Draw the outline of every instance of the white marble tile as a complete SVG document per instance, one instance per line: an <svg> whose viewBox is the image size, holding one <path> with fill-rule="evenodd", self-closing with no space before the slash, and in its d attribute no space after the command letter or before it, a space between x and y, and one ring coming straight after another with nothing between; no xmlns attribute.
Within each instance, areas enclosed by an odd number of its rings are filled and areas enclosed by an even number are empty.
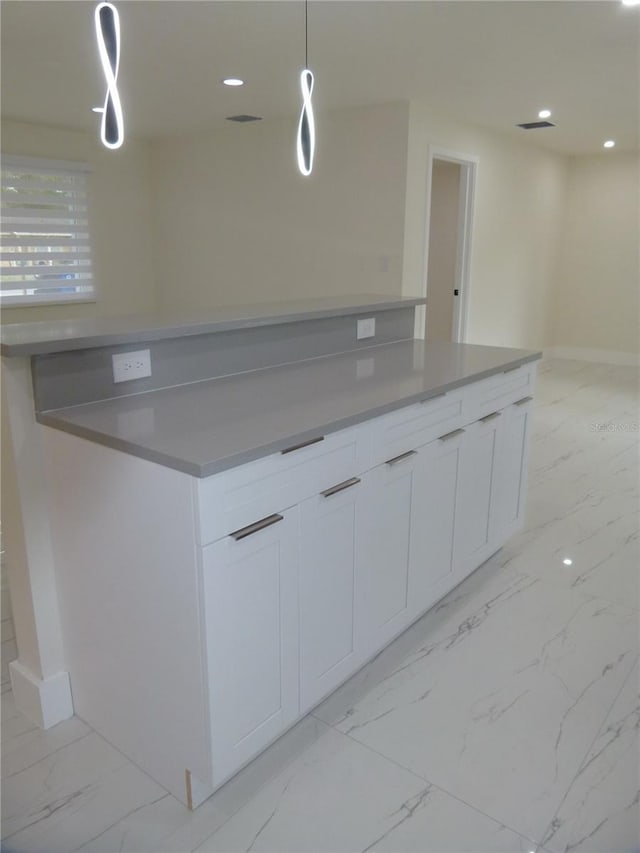
<svg viewBox="0 0 640 853"><path fill-rule="evenodd" d="M2 824L3 848L14 853L35 853L39 851L69 853L123 817L144 805L167 796L165 791L95 733L90 733L16 774L3 780L2 791L3 820Z"/></svg>
<svg viewBox="0 0 640 853"><path fill-rule="evenodd" d="M385 675L379 661L373 688L369 689L363 672L357 680L363 689L346 686L314 712L328 723L528 837L540 840L638 652L637 614L629 609L559 588L533 577L522 576L508 579L485 568L442 602L433 619L423 619L424 638L420 647Z"/></svg>
<svg viewBox="0 0 640 853"><path fill-rule="evenodd" d="M273 851L278 853L310 851L336 852L382 850L444 853L448 851L509 851L532 850L532 843L410 773L337 732L330 730L299 758L260 791L254 798L198 849L202 851Z"/></svg>
<svg viewBox="0 0 640 853"><path fill-rule="evenodd" d="M62 722L49 730L43 731L18 711L12 693L8 693L2 700L2 720L1 731L2 777L4 781L65 747L71 743L91 733L90 727L76 717Z"/></svg>
<svg viewBox="0 0 640 853"><path fill-rule="evenodd" d="M469 853L513 853L519 851L540 852L534 843L435 787L431 785L418 795L404 803L396 814L397 820L392 829L366 850L387 851L391 853Z"/></svg>
<svg viewBox="0 0 640 853"><path fill-rule="evenodd" d="M640 539L639 534L640 492L638 431L617 429L621 425L631 427L640 420L639 373L636 369L558 362L548 367L540 379L535 411L535 427L532 447L528 501L525 530L510 541L493 561L497 566L519 573L524 572L584 593L635 607L639 607L638 570L640 563ZM598 431L594 425L604 423L616 426L616 431ZM571 559L571 565L564 565L563 559Z"/></svg>
<svg viewBox="0 0 640 853"><path fill-rule="evenodd" d="M609 713L595 741L572 784L544 839L544 846L557 853L601 853L605 851L640 851L640 676L637 663Z"/></svg>
<svg viewBox="0 0 640 853"><path fill-rule="evenodd" d="M114 851L129 851L137 853L186 853L196 848L257 793L264 784L280 772L327 729L322 723L308 716L275 743L195 811L191 812L170 795L135 809L108 827L97 832L79 849L86 853L110 853Z"/></svg>
<svg viewBox="0 0 640 853"><path fill-rule="evenodd" d="M76 741L89 735L92 731L86 724L75 717L60 723L47 731L30 726L24 731L6 737L3 731L2 744L2 776L4 780L12 777ZM17 725L17 720L13 723L14 729Z"/></svg>
<svg viewBox="0 0 640 853"><path fill-rule="evenodd" d="M195 813L191 812L170 794L165 795L150 803L146 803L130 812L112 825L98 832L85 843L76 849L85 853L114 853L118 851L125 853L154 853L161 850L171 850L175 853L188 853L192 848L185 838L185 844L166 847L166 840L184 830L192 824L197 816L198 823L205 824L211 819L211 807L206 803ZM217 812L201 838L206 838L213 829L224 821Z"/></svg>
<svg viewBox="0 0 640 853"><path fill-rule="evenodd" d="M638 609L640 604L638 567L640 563L640 538L638 534L638 510L636 502L630 502L621 511L607 512L613 507L588 508L565 518L562 524L547 525L532 536L528 531L511 539L491 561L498 569L535 576L565 588L575 589L587 596L597 597ZM600 511L602 519L601 524L595 519Z"/></svg>
<svg viewBox="0 0 640 853"><path fill-rule="evenodd" d="M13 695L11 695L4 698L0 706L0 723L4 734L4 727L7 721L8 720L18 716L22 716L16 705Z"/></svg>

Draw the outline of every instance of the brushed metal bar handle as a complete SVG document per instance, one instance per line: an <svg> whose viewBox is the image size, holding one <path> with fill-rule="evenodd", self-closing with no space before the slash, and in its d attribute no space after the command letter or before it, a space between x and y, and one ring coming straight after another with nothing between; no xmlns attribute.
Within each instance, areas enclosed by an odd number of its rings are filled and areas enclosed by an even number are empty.
<svg viewBox="0 0 640 853"><path fill-rule="evenodd" d="M361 482L361 478L353 477L326 490L320 493L323 497L327 498L331 496L349 488Z"/></svg>
<svg viewBox="0 0 640 853"><path fill-rule="evenodd" d="M439 438L440 441L447 441L459 436L465 432L465 429L459 428L441 436Z"/></svg>
<svg viewBox="0 0 640 853"><path fill-rule="evenodd" d="M296 451L320 442L324 441L324 435L293 446L282 450L281 453L283 455Z"/></svg>
<svg viewBox="0 0 640 853"><path fill-rule="evenodd" d="M484 423L490 422L491 421L501 416L501 412L500 411L496 411L494 412L489 414L479 419L479 422Z"/></svg>
<svg viewBox="0 0 640 853"><path fill-rule="evenodd" d="M527 396L515 402L513 405L517 406L521 406L533 400L533 397L529 396Z"/></svg>
<svg viewBox="0 0 640 853"><path fill-rule="evenodd" d="M265 518L235 531L230 534L237 542L247 537L283 520L284 516L277 514L273 514Z"/></svg>
<svg viewBox="0 0 640 853"><path fill-rule="evenodd" d="M444 393L437 394L426 398L422 400L420 400L420 404L425 404L432 401L446 396L448 392L442 392Z"/></svg>
<svg viewBox="0 0 640 853"><path fill-rule="evenodd" d="M503 370L504 375L505 374L517 371L518 370L522 367L522 365L518 365L518 366Z"/></svg>
<svg viewBox="0 0 640 853"><path fill-rule="evenodd" d="M413 456L418 454L416 450L411 450L388 460L386 460L385 464L392 466Z"/></svg>

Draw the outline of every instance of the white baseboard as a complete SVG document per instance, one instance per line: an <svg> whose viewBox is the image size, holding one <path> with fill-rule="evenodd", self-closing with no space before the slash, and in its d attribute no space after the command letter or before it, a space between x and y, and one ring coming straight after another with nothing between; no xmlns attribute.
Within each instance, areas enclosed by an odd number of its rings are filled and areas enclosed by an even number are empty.
<svg viewBox="0 0 640 853"><path fill-rule="evenodd" d="M58 723L73 716L74 711L73 707L69 674L63 671L46 679L39 679L17 660L9 664L10 675L16 707L35 724L44 729L48 729Z"/></svg>
<svg viewBox="0 0 640 853"><path fill-rule="evenodd" d="M566 359L626 366L640 366L640 354L629 352L617 351L605 349L596 349L562 346L553 346L545 349L544 354L545 360L554 359Z"/></svg>

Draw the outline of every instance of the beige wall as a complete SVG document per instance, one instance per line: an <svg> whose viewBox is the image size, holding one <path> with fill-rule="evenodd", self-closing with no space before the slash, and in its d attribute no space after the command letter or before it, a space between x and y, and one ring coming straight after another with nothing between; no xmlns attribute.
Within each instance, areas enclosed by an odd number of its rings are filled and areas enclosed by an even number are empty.
<svg viewBox="0 0 640 853"><path fill-rule="evenodd" d="M575 157L570 159L566 215L563 232L563 247L555 312L554 340L557 346L631 353L640 353L640 326L639 303L640 284L639 263L640 233L640 176L638 155L604 152L600 155Z"/></svg>
<svg viewBox="0 0 640 853"><path fill-rule="evenodd" d="M2 322L24 322L71 317L123 314L149 311L155 309L155 293L152 266L150 219L150 178L149 145L129 138L125 147L117 151L107 151L93 135L16 122L2 121L2 153L9 154L87 162L92 169L89 180L92 247L95 280L98 288L98 298L96 303L20 308L3 308Z"/></svg>
<svg viewBox="0 0 640 853"><path fill-rule="evenodd" d="M556 346L638 353L638 281L639 158L610 151L594 157L564 158L434 114L424 104L415 103L376 106L321 116L315 171L309 180L297 175L294 153L295 120L268 121L148 144L132 140L119 152L106 151L93 135L4 121L2 151L30 156L84 160L91 165L92 230L99 299L95 304L3 309L2 322L19 322L60 317L145 312L159 305L188 307L312 295L358 292L420 293L423 283L427 157L430 145L479 158L471 273L469 342L532 347Z"/></svg>
<svg viewBox="0 0 640 853"><path fill-rule="evenodd" d="M152 148L154 199L154 251L159 300L163 307L201 306L348 293L399 293L401 287L408 119L408 105L399 103L317 116L318 138L313 176L301 178L295 162L296 120L276 120L244 125L231 124L220 130L156 142Z"/></svg>
<svg viewBox="0 0 640 853"><path fill-rule="evenodd" d="M432 168L427 289L428 308L426 314L426 340L441 341L452 341L453 308L458 237L458 223L461 168L459 164L435 159Z"/></svg>
<svg viewBox="0 0 640 853"><path fill-rule="evenodd" d="M554 292L566 190L566 157L514 142L498 134L458 123L433 113L424 103L412 102L410 113L403 278L403 293L420 294L423 280L425 204L429 145L479 158L471 265L470 309L466 341L472 343L537 348L550 345L552 341Z"/></svg>

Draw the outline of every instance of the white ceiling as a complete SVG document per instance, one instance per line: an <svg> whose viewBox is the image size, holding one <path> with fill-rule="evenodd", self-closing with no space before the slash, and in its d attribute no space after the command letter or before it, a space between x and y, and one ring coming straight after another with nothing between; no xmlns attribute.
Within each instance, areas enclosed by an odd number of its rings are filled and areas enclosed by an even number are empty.
<svg viewBox="0 0 640 853"><path fill-rule="evenodd" d="M557 128L527 132L527 141L567 153L600 153L604 139L615 138L618 150L638 150L639 135L640 7L626 7L616 0L493 0L448 0L436 2L310 0L309 9L309 62L317 77L314 95L317 111L419 97L450 116L520 137L526 133L513 125L536 118L539 108L551 108ZM208 0L119 0L122 35L119 85L129 134L144 138L217 126L233 113L252 113L268 118L299 113L298 73L304 62L304 4L301 0L212 2ZM100 119L90 111L104 99L104 82L97 62L92 4L81 0L5 0L2 5L2 117L94 131ZM221 77L238 74L247 81L240 90L220 86Z"/></svg>

